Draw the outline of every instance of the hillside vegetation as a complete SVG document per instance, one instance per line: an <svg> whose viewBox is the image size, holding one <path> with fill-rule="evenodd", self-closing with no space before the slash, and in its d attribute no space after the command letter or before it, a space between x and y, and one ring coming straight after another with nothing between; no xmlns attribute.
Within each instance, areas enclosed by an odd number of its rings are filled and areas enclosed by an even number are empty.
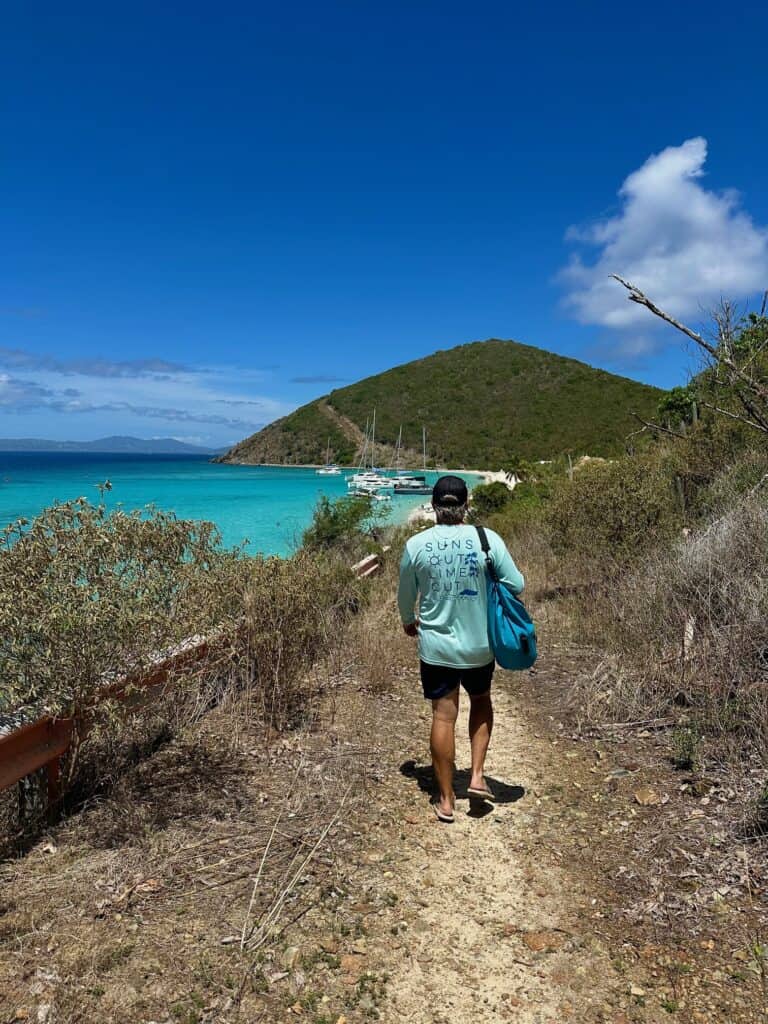
<svg viewBox="0 0 768 1024"><path fill-rule="evenodd" d="M622 452L624 439L633 428L632 411L646 418L654 414L663 391L589 366L583 363L512 341L490 340L443 350L340 389L295 411L234 446L221 461L253 463L315 463L324 461L329 437L332 459L340 463L354 463L367 418L376 410L377 439L383 446L376 461L386 463L402 425L406 464L420 465L422 426L426 427L428 464L466 468L505 465L516 459L546 459L563 452L607 456Z"/></svg>
<svg viewBox="0 0 768 1024"><path fill-rule="evenodd" d="M526 576L536 558L549 593L566 597L565 607L579 642L592 644L601 667L573 697L585 721L660 719L675 725L675 758L682 767L711 763L765 767L768 732L768 617L768 319L764 310L739 319L726 303L715 312L714 341L683 328L705 357L701 372L686 386L667 393L645 430L650 442L609 462L585 459L571 474L561 458L545 466L528 466L523 483L510 496L479 488L480 514L508 539L513 551L526 551ZM768 832L768 786L750 813ZM631 298L667 319L643 294L631 288Z"/></svg>

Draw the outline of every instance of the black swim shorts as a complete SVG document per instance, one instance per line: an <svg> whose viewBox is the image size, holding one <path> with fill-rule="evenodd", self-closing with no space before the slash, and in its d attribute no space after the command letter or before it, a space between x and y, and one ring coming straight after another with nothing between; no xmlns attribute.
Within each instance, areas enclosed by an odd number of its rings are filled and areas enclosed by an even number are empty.
<svg viewBox="0 0 768 1024"><path fill-rule="evenodd" d="M438 699L448 694L461 684L469 695L478 695L487 692L490 688L495 665L495 660L483 666L472 668L455 668L430 664L421 660L420 665L421 680L425 699L433 700Z"/></svg>

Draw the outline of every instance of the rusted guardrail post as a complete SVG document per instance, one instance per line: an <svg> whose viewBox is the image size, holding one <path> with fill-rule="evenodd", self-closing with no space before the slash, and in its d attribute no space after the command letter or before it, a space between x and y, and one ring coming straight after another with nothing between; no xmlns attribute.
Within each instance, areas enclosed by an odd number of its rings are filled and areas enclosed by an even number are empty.
<svg viewBox="0 0 768 1024"><path fill-rule="evenodd" d="M40 805L55 806L62 796L62 757L70 749L77 727L82 737L88 729L100 701L109 699L131 704L143 705L152 702L173 675L204 660L216 646L228 639L223 633L217 632L205 637L190 637L165 656L159 656L153 665L139 677L128 677L114 684L107 685L94 696L88 708L81 713L77 720L71 717L54 718L50 715L43 715L36 719L30 715L26 721L18 715L0 721L0 792L19 784L19 811L23 817L44 807ZM371 554L350 568L356 578L367 578L377 573L383 565L379 554ZM383 554L390 549L384 546Z"/></svg>
<svg viewBox="0 0 768 1024"><path fill-rule="evenodd" d="M366 578L375 574L380 570L380 559L378 554L372 554L364 558L352 566L352 571L357 578Z"/></svg>

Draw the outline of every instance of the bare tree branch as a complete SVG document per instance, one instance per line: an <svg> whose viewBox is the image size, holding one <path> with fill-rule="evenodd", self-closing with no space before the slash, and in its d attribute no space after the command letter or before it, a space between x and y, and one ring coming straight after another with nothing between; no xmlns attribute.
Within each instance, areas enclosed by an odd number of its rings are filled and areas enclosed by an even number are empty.
<svg viewBox="0 0 768 1024"><path fill-rule="evenodd" d="M628 290L630 300L649 309L652 313L684 334L710 355L717 366L725 366L733 378L738 380L763 401L768 404L768 387L746 374L734 361L730 352L730 345L727 344L719 348L713 345L699 334L658 307L638 288L614 273L612 277ZM729 329L727 324L718 322L721 332Z"/></svg>
<svg viewBox="0 0 768 1024"><path fill-rule="evenodd" d="M768 346L768 338L754 350L747 361L743 362L742 367L747 367L751 364L765 351Z"/></svg>
<svg viewBox="0 0 768 1024"><path fill-rule="evenodd" d="M644 429L648 429L664 433L682 440L686 435L678 433L664 426L647 421L643 419L636 413L632 411L631 415L642 424ZM643 431L635 431L634 434L640 433ZM627 436L633 436L632 434Z"/></svg>
<svg viewBox="0 0 768 1024"><path fill-rule="evenodd" d="M737 397L748 415L758 423L762 425L760 428L768 432L768 418L749 397L741 392L737 392Z"/></svg>
<svg viewBox="0 0 768 1024"><path fill-rule="evenodd" d="M704 406L727 417L750 426L764 433L768 433L768 425L764 426L743 416L734 413L712 404L704 402Z"/></svg>
<svg viewBox="0 0 768 1024"><path fill-rule="evenodd" d="M638 288L616 274L610 275L630 292L629 299L634 302L647 308L655 315L680 331L709 353L714 359L718 359L718 350L700 335L658 307Z"/></svg>

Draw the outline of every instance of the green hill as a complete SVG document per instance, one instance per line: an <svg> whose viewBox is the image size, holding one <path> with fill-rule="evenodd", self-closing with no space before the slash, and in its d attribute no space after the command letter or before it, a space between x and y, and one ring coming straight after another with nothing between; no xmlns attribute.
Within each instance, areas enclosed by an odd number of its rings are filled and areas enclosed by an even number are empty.
<svg viewBox="0 0 768 1024"><path fill-rule="evenodd" d="M517 455L530 460L547 458L569 451L576 455L610 456L623 450L623 440L636 423L630 412L652 417L663 391L531 346L496 339L459 346L394 368L340 389L302 407L234 446L221 460L226 462L299 464L323 462L329 436L332 459L342 464L354 464L367 420L376 409L376 436L385 446L376 456L378 464L386 464L402 424L407 464L420 464L422 425L426 427L429 465L474 468L502 466Z"/></svg>

